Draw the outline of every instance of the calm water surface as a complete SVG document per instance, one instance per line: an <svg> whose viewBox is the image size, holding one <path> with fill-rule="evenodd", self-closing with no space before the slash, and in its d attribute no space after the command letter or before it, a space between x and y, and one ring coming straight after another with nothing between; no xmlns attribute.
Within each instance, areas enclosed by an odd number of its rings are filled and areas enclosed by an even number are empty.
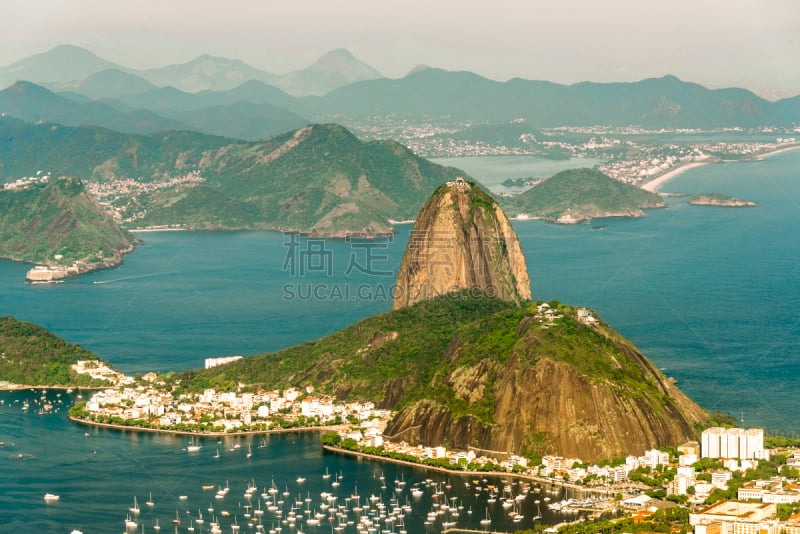
<svg viewBox="0 0 800 534"><path fill-rule="evenodd" d="M715 164L690 170L663 187L665 191L725 193L759 202L757 209L730 209L688 206L683 198L668 198L669 208L650 211L643 220L613 219L591 225L561 226L526 220L515 224L527 258L535 298L591 307L637 346L704 407L744 417L746 423L789 432L799 429L800 372L800 150L759 162ZM143 244L118 268L52 286L24 285L25 265L0 259L0 313L32 321L96 352L127 372L178 370L202 366L203 357L262 353L329 334L363 317L390 309L389 291L411 227L405 225L392 242L369 245L339 241L291 241L286 236L263 232L182 232L141 234ZM295 478L303 476L316 503L324 487L320 473L342 471L348 484L359 480L358 494L383 491L373 477L376 470L417 482L432 474L323 454L314 435L273 435L264 449L252 444L253 458L245 459L246 440L232 452L233 443L205 443L200 455L188 455L184 438L91 430L65 422L64 412L45 416L20 410L23 400L36 400L41 393L0 393L0 441L7 443L0 451L0 532L120 532L134 494L142 504L151 491L158 505L141 516L148 528L157 517L163 525L180 512L208 507L210 498L200 485L231 482L231 496L223 503L232 512L237 509L246 481L255 478L260 487L272 479L292 492L300 491ZM475 511L486 506L460 483L458 496ZM59 502L46 506L42 498L47 491L62 495ZM218 446L223 451L220 463L211 459ZM536 515L529 497L527 518ZM356 489L342 482L343 495ZM423 516L429 505L414 508Z"/></svg>

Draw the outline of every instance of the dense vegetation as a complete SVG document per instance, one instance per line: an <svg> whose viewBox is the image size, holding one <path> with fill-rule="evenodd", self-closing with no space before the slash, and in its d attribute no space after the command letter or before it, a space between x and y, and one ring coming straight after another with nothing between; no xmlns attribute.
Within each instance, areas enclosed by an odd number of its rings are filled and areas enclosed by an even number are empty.
<svg viewBox="0 0 800 534"><path fill-rule="evenodd" d="M22 385L47 386L59 385L66 386L85 386L98 385L87 375L79 375L71 370L71 365L79 360L99 360L96 355L79 346L68 343L38 326L9 317L0 317L0 380Z"/></svg>
<svg viewBox="0 0 800 534"><path fill-rule="evenodd" d="M185 372L184 377L193 389L201 390L207 387L231 388L238 382L264 387L280 387L311 382L316 386L337 394L340 398L349 397L383 401L386 383L397 379L405 382L405 392L410 395L424 396L428 393L427 386L436 370L442 354L459 329L465 324L512 309L514 305L484 296L472 299L467 291L421 302L413 306L373 316L324 338L285 349L276 353L246 358L230 364L205 370Z"/></svg>
<svg viewBox="0 0 800 534"><path fill-rule="evenodd" d="M136 225L183 225L188 228L243 228L292 230L326 234L391 232L389 221L413 218L433 189L463 173L455 169L442 167L417 156L403 146L391 141L362 142L340 125L316 125L263 142L249 143L190 132L168 132L143 136L124 134L93 127L70 128L54 125L31 125L6 117L0 119L0 136L8 141L0 144L0 181L34 174L40 170L56 175L72 175L99 182L117 179L131 179L140 182L164 181L196 172L206 180L201 187L174 186L118 199L114 205L145 210L145 215ZM49 146L58 146L60 150L52 151Z"/></svg>
<svg viewBox="0 0 800 534"><path fill-rule="evenodd" d="M561 172L528 190L512 197L501 197L499 201L504 210L511 215L523 214L555 221L561 218L580 221L598 217L617 215L626 215L639 216L643 215L641 208L660 207L664 205L659 196L634 186L617 181L596 170L588 169L576 169Z"/></svg>
<svg viewBox="0 0 800 534"><path fill-rule="evenodd" d="M135 239L115 223L86 191L84 186L78 179L58 179L45 184L37 184L21 190L0 190L0 256L50 265L70 265L78 259L90 264L113 258L119 259L120 252L129 249ZM61 259L56 260L55 255L62 255Z"/></svg>
<svg viewBox="0 0 800 534"><path fill-rule="evenodd" d="M370 317L327 337L270 354L252 357L207 370L190 371L184 374L184 385L196 390L212 387L229 389L239 382L265 388L306 385L312 383L323 391L342 398L372 400L383 406L397 408L425 399L447 405L455 417L470 415L485 423L493 424L495 407L491 391L494 381L502 380L502 368L512 356L522 368L535 365L538 360L545 359L566 363L579 374L599 383L610 383L625 395L648 396L666 402L639 365L621 352L628 343L602 323L595 329L578 321L576 309L552 301L551 306L562 316L550 324L538 317L536 303L529 302L521 308L470 290L420 302L412 306ZM486 395L469 402L457 393L453 383L462 370L480 368L488 365Z"/></svg>

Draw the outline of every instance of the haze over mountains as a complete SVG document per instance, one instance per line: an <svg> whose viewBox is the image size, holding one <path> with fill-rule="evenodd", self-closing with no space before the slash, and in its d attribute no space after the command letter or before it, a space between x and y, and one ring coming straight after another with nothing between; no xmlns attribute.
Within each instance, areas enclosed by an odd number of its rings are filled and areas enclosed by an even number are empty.
<svg viewBox="0 0 800 534"><path fill-rule="evenodd" d="M86 49L70 45L61 45L43 53L28 57L0 69L0 84L4 87L22 79L42 84L56 90L74 91L95 98L113 97L139 93L150 88L169 86L188 92L196 92L206 90L223 91L235 88L250 80L257 80L276 86L289 93L299 96L324 94L336 88L358 81L380 78L380 73L356 58L347 50L339 49L329 52L305 69L278 75L266 72L235 59L203 55L185 63L137 71L100 58ZM115 92L108 91L108 86L120 81Z"/></svg>
<svg viewBox="0 0 800 534"><path fill-rule="evenodd" d="M356 122L382 117L429 122L491 123L500 124L524 118L534 128L595 125L618 126L638 125L649 128L699 128L785 126L800 123L800 96L769 102L744 89L711 89L667 75L631 83L602 83L584 82L568 86L544 81L513 79L502 83L472 73L420 67L400 79L387 79L343 49L332 51L306 69L277 76L235 60L204 55L184 64L137 72L101 59L87 50L71 46L60 46L46 53L32 56L0 70L0 85L7 87L21 79L36 84L16 85L0 93L0 112L34 122L56 122L68 125L97 125L132 133L147 133L168 129L190 129L210 134L253 140L265 139L313 122Z"/></svg>

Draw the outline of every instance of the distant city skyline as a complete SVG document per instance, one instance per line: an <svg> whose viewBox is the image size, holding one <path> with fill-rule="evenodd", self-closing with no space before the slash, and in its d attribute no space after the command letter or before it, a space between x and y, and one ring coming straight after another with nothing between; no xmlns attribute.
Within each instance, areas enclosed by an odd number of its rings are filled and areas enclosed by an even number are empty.
<svg viewBox="0 0 800 534"><path fill-rule="evenodd" d="M280 4L232 0L222 3L200 0L140 1L76 0L70 3L47 0L8 0L1 4L8 24L0 41L0 67L65 43L85 47L101 57L136 70L189 61L202 54L239 59L255 67L278 74L304 68L331 49L345 48L389 78L401 78L419 63L450 70L468 70L501 82L516 77L565 83L631 81L670 74L711 87L735 86L758 90L773 89L786 95L800 93L800 73L793 64L800 47L800 4L794 0L774 0L766 4L751 0L706 0L667 2L624 0L603 3L574 0L555 2L530 2L503 0L480 4L453 0L410 0L393 4L368 0L310 1Z"/></svg>

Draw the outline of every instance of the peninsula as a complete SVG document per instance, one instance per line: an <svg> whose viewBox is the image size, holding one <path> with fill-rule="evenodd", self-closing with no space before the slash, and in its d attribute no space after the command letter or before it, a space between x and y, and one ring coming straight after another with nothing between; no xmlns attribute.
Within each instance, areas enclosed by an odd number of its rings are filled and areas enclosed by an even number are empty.
<svg viewBox="0 0 800 534"><path fill-rule="evenodd" d="M87 190L83 183L77 178L65 178L53 179L46 175L5 184L0 193L0 256L40 264L28 272L27 279L33 282L49 282L62 280L80 275L93 270L112 267L120 263L124 254L133 250L136 240L131 234L120 228L114 220Z"/></svg>
<svg viewBox="0 0 800 534"><path fill-rule="evenodd" d="M0 380L5 388L43 387L101 387L113 384L124 384L130 381L107 363L101 362L98 356L80 346L68 343L39 326L10 317L0 317Z"/></svg>

